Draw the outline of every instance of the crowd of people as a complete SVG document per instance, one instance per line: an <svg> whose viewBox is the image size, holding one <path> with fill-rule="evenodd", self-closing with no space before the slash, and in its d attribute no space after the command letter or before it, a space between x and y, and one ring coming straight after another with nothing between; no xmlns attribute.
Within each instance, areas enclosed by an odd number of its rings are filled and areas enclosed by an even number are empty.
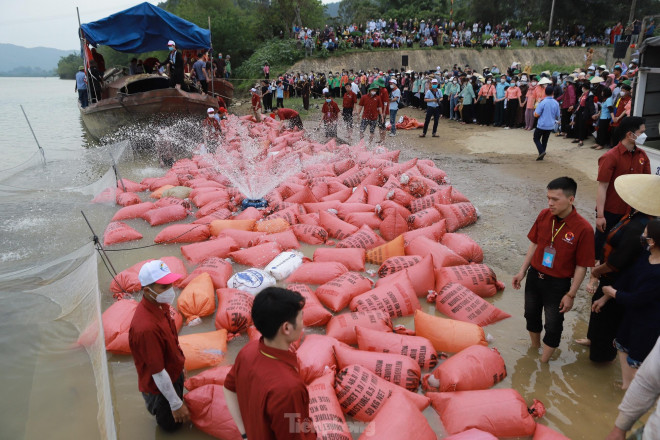
<svg viewBox="0 0 660 440"><path fill-rule="evenodd" d="M515 26L507 21L495 24L479 22L469 23L443 19L406 19L401 22L397 19L388 19L371 19L365 23L354 23L335 27L327 25L322 29L316 29L294 26L291 33L294 38L298 39L308 55L313 55L314 51L325 50L330 51L354 48L390 48L394 49L420 47L480 47L486 49L511 47L513 40L524 46L544 47L549 36L549 46L560 47L606 46L627 38L632 44L637 41L642 30L640 20L635 19L625 27L619 22L601 29L588 29L583 25L577 24L553 30L551 35L544 29L535 29L531 21L522 26ZM652 21L644 31L644 36L652 36L655 30L655 25Z"/></svg>

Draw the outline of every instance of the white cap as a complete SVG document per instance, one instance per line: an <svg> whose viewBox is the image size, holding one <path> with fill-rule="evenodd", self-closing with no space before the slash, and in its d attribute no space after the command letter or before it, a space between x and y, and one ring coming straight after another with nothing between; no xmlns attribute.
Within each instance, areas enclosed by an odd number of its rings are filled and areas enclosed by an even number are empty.
<svg viewBox="0 0 660 440"><path fill-rule="evenodd" d="M328 88L324 88L322 91L323 94L328 93L329 93L329 89Z"/></svg>
<svg viewBox="0 0 660 440"><path fill-rule="evenodd" d="M213 113L216 111L212 108L208 108L207 111L207 113Z"/></svg>
<svg viewBox="0 0 660 440"><path fill-rule="evenodd" d="M600 65L599 68L602 69L607 69L606 65L602 64L604 65Z"/></svg>
<svg viewBox="0 0 660 440"><path fill-rule="evenodd" d="M537 83L540 85L552 84L552 81L546 77L544 77Z"/></svg>
<svg viewBox="0 0 660 440"><path fill-rule="evenodd" d="M254 93L258 92L257 91L255 88L251 88L250 91Z"/></svg>
<svg viewBox="0 0 660 440"><path fill-rule="evenodd" d="M396 84L397 83L395 79L390 79L389 82L390 83Z"/></svg>
<svg viewBox="0 0 660 440"><path fill-rule="evenodd" d="M438 83L438 80L437 79L433 79L432 78L431 83Z"/></svg>
<svg viewBox="0 0 660 440"><path fill-rule="evenodd" d="M168 46L175 46L175 42L173 40L169 40L168 42Z"/></svg>
<svg viewBox="0 0 660 440"><path fill-rule="evenodd" d="M151 284L156 283L165 285L170 284L182 278L181 274L172 273L167 265L161 260L155 260L145 263L140 269L138 277L142 286L147 286Z"/></svg>

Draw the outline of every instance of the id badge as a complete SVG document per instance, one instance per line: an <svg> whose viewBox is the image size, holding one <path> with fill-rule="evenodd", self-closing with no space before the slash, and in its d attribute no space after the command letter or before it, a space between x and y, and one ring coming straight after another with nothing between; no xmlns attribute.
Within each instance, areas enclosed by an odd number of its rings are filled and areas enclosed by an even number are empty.
<svg viewBox="0 0 660 440"><path fill-rule="evenodd" d="M549 246L547 246L544 250L543 256L542 263L543 266L549 268L553 268L556 252L556 251L553 247Z"/></svg>

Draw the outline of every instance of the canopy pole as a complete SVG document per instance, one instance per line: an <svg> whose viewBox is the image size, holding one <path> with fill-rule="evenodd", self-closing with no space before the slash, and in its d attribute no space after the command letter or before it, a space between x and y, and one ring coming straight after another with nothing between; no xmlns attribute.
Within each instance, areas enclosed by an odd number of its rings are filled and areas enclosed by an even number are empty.
<svg viewBox="0 0 660 440"><path fill-rule="evenodd" d="M44 151L39 142L34 132L30 122L26 114L22 105L21 103L20 105L21 109L27 122L31 132L39 149L40 153L42 157L43 164L45 167L46 163L46 160Z"/></svg>
<svg viewBox="0 0 660 440"><path fill-rule="evenodd" d="M83 60L83 66L86 78L87 78L87 64L85 61L85 55L86 51L84 50L83 45L84 43L86 46L86 42L82 36L82 32L80 16L78 7L76 7L77 16L79 25L79 35L81 47L81 56ZM91 88L88 80L87 89L88 99L88 103L91 103Z"/></svg>
<svg viewBox="0 0 660 440"><path fill-rule="evenodd" d="M214 56L212 43L211 30L211 23L210 16L207 16L208 21L209 35L209 42L211 51L210 52L212 57L211 62L211 88L212 96L215 97L214 86L214 82L215 76L213 70L213 56Z"/></svg>

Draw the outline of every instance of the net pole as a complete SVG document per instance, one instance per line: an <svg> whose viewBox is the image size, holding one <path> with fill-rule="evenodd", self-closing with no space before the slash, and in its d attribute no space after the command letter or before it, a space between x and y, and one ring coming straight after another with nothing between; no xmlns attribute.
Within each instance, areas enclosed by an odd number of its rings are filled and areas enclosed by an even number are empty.
<svg viewBox="0 0 660 440"><path fill-rule="evenodd" d="M21 103L20 106L28 125L31 132L39 149L42 159L43 164L45 167L46 163L46 160L44 151L39 142L29 120L29 119L26 114L22 105Z"/></svg>
<svg viewBox="0 0 660 440"><path fill-rule="evenodd" d="M108 152L109 155L112 161L112 166L115 174L116 182L118 182L121 186L123 191L126 192L126 189L123 181L121 177L115 160L111 152Z"/></svg>
<svg viewBox="0 0 660 440"><path fill-rule="evenodd" d="M117 272L108 256L107 255L99 239L89 221L83 211L80 211L83 217L91 231L93 235L93 240L102 256L107 260L113 272L113 276L117 276Z"/></svg>

